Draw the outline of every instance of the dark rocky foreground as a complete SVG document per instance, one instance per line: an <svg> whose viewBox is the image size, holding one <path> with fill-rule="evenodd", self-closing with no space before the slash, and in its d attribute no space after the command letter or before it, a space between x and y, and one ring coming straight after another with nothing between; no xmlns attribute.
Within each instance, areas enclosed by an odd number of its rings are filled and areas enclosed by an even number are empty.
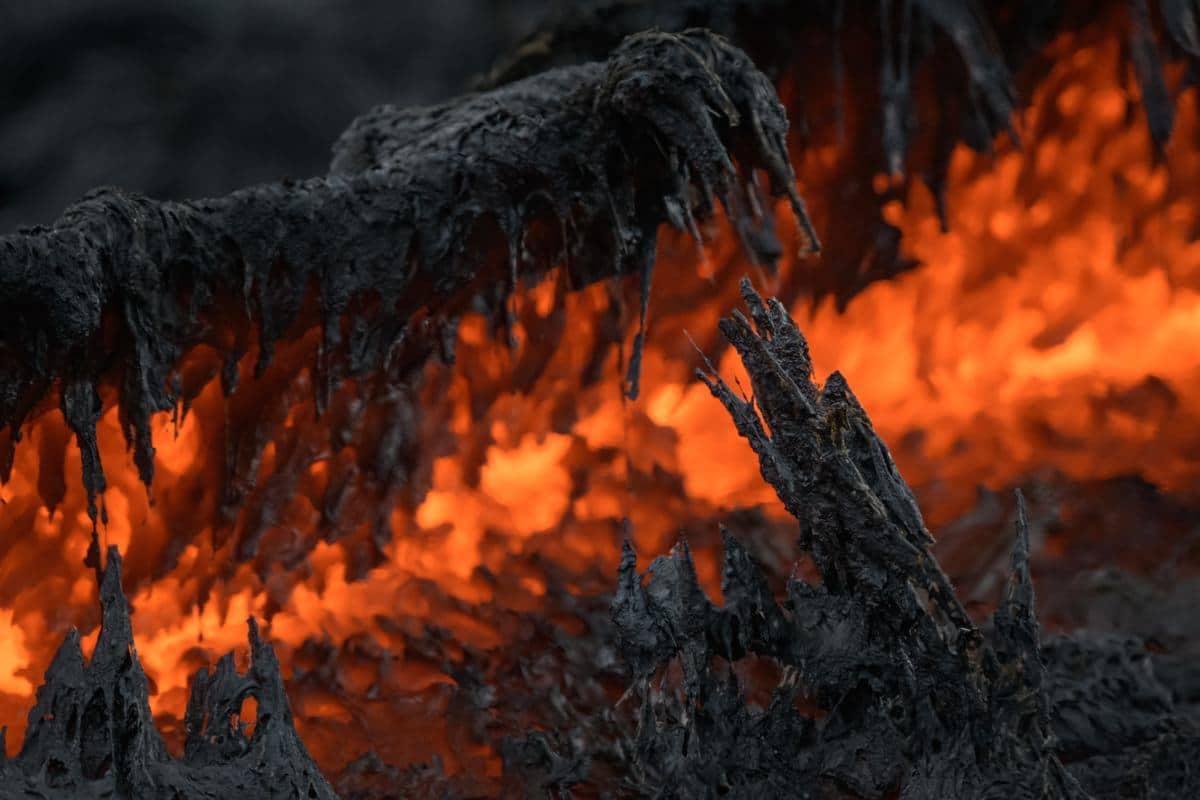
<svg viewBox="0 0 1200 800"><path fill-rule="evenodd" d="M814 564L819 583L793 574L779 603L761 571L732 533L725 532L724 603L717 607L700 590L686 541L639 576L632 549L627 549L612 609L624 658L635 680L629 691L641 706L625 786L638 795L662 797L734 796L738 797L1073 798L1188 797L1200 790L1200 775L1191 766L1200 748L1195 692L1200 670L1155 656L1140 640L1084 634L1043 640L1037 621L1029 565L1029 530L1020 496L1009 582L985 626L970 619L930 549L933 543L911 493L843 378L835 372L822 387L814 383L806 341L781 304L764 300L745 283L749 319L738 311L720 325L752 377L752 399L737 396L716 374L700 373L759 458L763 475L800 524L800 554ZM752 659L772 662L780 675L764 708L747 702L737 665Z"/></svg>
<svg viewBox="0 0 1200 800"><path fill-rule="evenodd" d="M734 531L724 530L723 602L715 605L700 587L686 540L639 575L634 550L626 546L608 623L595 598L549 595L551 604L586 623L582 633L568 636L545 623L539 642L550 662L536 652L508 653L517 673L500 668L490 680L510 697L478 706L485 715L505 706L541 706L539 730L502 743L507 796L550 796L902 798L1179 798L1200 792L1200 775L1191 767L1200 751L1200 669L1151 642L1106 634L1042 635L1036 616L1025 508L1020 498L1008 581L988 622L979 625L968 615L930 549L933 541L905 483L845 381L835 373L822 387L814 383L805 339L781 305L763 299L745 285L749 317L738 312L720 325L752 376L753 400L738 396L716 375L700 373L759 457L764 476L799 523L799 563L780 597ZM101 569L98 546L92 549L104 618L96 650L86 665L73 631L48 670L20 754L0 767L7 797L319 798L335 796L296 735L274 652L250 621L250 670L238 675L230 655L193 678L183 759L171 759L149 716L147 680L138 663L115 549ZM351 764L335 783L344 798L488 796L497 788L444 774L437 763L398 769L369 754ZM627 692L616 704L594 683L608 675L626 675ZM478 669L465 662L454 672L464 691L485 692ZM253 733L247 736L239 716L247 696L258 701ZM412 642L413 654L437 646Z"/></svg>
<svg viewBox="0 0 1200 800"><path fill-rule="evenodd" d="M70 631L44 676L19 755L0 764L0 796L8 798L189 798L218 800L233 797L325 800L337 797L312 760L296 732L274 649L260 638L257 622L249 619L250 666L244 674L237 671L232 653L221 658L214 670L200 669L192 679L186 719L187 737L183 759L172 758L151 717L148 680L139 662L132 632L129 605L121 586L121 557L116 548L109 548L104 565L96 539L88 558L96 572L103 618L98 639L90 659L85 662L78 631ZM257 702L255 719L244 723L243 706L249 697Z"/></svg>

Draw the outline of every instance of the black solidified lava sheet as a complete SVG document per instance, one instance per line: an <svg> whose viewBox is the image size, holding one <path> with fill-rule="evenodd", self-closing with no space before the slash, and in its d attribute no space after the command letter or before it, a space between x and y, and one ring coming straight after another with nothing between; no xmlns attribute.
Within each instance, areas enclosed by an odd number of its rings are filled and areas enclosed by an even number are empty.
<svg viewBox="0 0 1200 800"><path fill-rule="evenodd" d="M603 55L629 33L652 28L671 31L697 26L715 30L746 50L764 72L791 90L786 100L793 125L804 144L836 144L840 180L806 188L814 204L828 209L828 223L823 220L824 258L811 290L832 294L842 306L871 282L891 278L920 264L902 249L901 231L886 221L881 210L886 203L907 198L909 181L923 181L935 197L943 228L948 226L946 187L951 154L958 145L989 153L1000 134L1019 142L1012 117L1045 75L1048 62L1040 53L1054 38L1109 18L1115 35L1124 38L1122 54L1137 83L1146 123L1159 150L1164 147L1174 129L1176 92L1194 83L1200 67L1200 42L1196 4L1182 0L909 0L566 0L512 47L478 83L493 87L545 69ZM1188 68L1188 77L1174 89L1168 86L1163 66L1172 60ZM875 191L872 180L885 173L902 180L902 190Z"/></svg>

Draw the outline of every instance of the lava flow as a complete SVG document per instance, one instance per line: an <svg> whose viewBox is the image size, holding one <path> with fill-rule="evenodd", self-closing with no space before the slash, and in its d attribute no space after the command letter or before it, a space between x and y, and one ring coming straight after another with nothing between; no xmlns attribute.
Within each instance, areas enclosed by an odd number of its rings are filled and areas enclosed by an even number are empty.
<svg viewBox="0 0 1200 800"><path fill-rule="evenodd" d="M571 610L544 606L551 585L588 595L609 590L626 529L644 553L662 552L684 529L692 538L705 588L718 595L715 521L751 509L766 521L785 519L748 449L706 388L692 379L701 348L730 380L739 372L733 352L719 345L715 320L736 303L737 281L748 269L729 230L716 226L705 252L665 235L653 292L639 399L625 399L621 381L636 321L634 287L599 284L571 292L557 273L516 295L512 347L473 314L459 324L454 366L429 365L421 385L396 401L397 414L416 406L423 462L408 470L411 488L383 487L378 510L351 501L338 521L325 512L354 462L327 441L336 421L316 414L307 361L316 348L312 336L296 339L262 378L253 376L254 352L243 358L241 388L227 401L215 364L197 352L185 377L206 387L178 417L154 420L157 471L149 493L138 479L111 395L97 432L108 484L100 536L124 552L138 654L155 687L152 707L167 731L179 731L189 674L216 654L243 646L245 617L256 614L279 646L303 737L327 773L372 747L393 764L441 759L448 769L496 774L492 742L511 718L496 710L489 731L457 731L452 686L484 691L468 667L519 642L537 609L570 630ZM989 157L960 148L950 166L947 233L923 188L885 210L922 267L863 289L843 311L804 292L796 264L785 262L777 285L800 288L791 299L822 369L846 374L934 524L967 512L978 485L1002 488L1049 469L1078 481L1135 474L1180 497L1194 495L1200 472L1200 250L1195 239L1198 113L1193 93L1181 97L1175 139L1157 162L1131 81L1119 82L1117 45L1079 35L1051 45L1054 66L1019 121L1025 149L1002 145ZM0 715L20 742L21 719L57 643L71 624L96 635L94 582L82 562L92 534L78 450L57 413L44 413L29 424L2 496L0 556ZM239 423L237 396L255 387L281 404L275 428L254 453L230 452L225 443ZM834 179L817 149L797 156L802 183ZM222 496L222 471L231 460L249 465L241 499ZM353 392L343 391L326 415L354 414ZM233 523L222 514L244 501L250 520ZM780 521L780 550L787 551L792 528Z"/></svg>

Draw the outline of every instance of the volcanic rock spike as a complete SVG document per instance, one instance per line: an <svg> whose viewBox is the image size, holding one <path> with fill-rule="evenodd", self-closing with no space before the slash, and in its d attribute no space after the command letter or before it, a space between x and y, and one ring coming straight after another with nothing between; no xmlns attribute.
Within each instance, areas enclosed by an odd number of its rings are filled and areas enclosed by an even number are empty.
<svg viewBox="0 0 1200 800"><path fill-rule="evenodd" d="M1035 612L1034 589L1029 563L1030 556L1029 529L1023 494L1018 490L1016 494L1017 504L1017 536L1012 555L1012 568L1003 598L993 617L996 654L1004 669L1012 670L1019 674L1019 683L1031 690L1029 697L1034 706L1034 712L1026 715L1043 738L1049 734L1049 711L1047 698L1043 692L1044 672L1040 643L1039 628Z"/></svg>
<svg viewBox="0 0 1200 800"><path fill-rule="evenodd" d="M1142 103L1154 144L1160 153L1169 140L1174 126L1174 106L1165 80L1147 0L1130 0L1131 25L1128 34L1128 48L1133 69L1138 81ZM1184 15L1191 17L1190 22L1194 36L1195 24L1193 12L1182 3L1171 9L1167 3L1163 6L1169 29L1177 44L1181 38L1177 33L1187 29L1188 25L1183 19ZM1180 21L1172 25L1171 20L1177 13Z"/></svg>
<svg viewBox="0 0 1200 800"><path fill-rule="evenodd" d="M630 541L626 538L622 547L622 555L618 575L618 586L612 602L612 613L618 632L618 641L622 657L634 675L640 678L648 677L661 662L670 658L672 653L669 643L662 640L655 624L644 624L651 621L648 602L640 583L640 576L636 568L636 554Z"/></svg>
<svg viewBox="0 0 1200 800"><path fill-rule="evenodd" d="M636 772L650 785L639 790L651 796L674 796L673 786L701 792L720 786L732 797L801 796L876 798L972 797L1071 800L1087 796L1055 753L1029 566L1028 525L1019 512L1011 582L990 629L973 624L930 550L931 540L908 489L863 410L839 375L818 389L803 336L780 304L765 301L747 285L743 288L750 317L736 313L720 325L744 362L754 388L754 402L738 398L717 375L701 374L760 457L764 475L806 531L804 542L823 580L814 586L795 576L787 583L787 602L778 605L749 552L725 534L724 608L715 607L696 583L686 546L654 560L645 586L633 570L634 554L626 548L614 617L622 642L660 630L669 635L635 649L639 677L678 659L681 692L637 684L644 704L636 735ZM717 655L729 663L751 656L775 660L782 672L769 708L756 710L743 697L737 671L721 667ZM821 712L815 719L799 713L792 699L801 691Z"/></svg>
<svg viewBox="0 0 1200 800"><path fill-rule="evenodd" d="M221 659L212 673L202 668L194 677L188 704L185 755L181 766L197 788L200 797L238 795L278 799L335 798L334 792L315 764L296 731L274 647L261 639L257 621L249 618L250 667L244 675L237 672L230 653ZM242 710L248 697L257 701L252 735L245 735L249 722L242 719Z"/></svg>
<svg viewBox="0 0 1200 800"><path fill-rule="evenodd" d="M149 685L133 646L128 604L121 588L121 557L114 546L107 551L107 564L97 568L101 609L101 628L90 663L85 664L77 630L70 630L46 673L45 683L39 688L20 753L4 767L9 777L29 787L29 791L74 792L86 797L85 792L99 784L127 796L156 785L155 769L168 758L165 744L154 726L148 702ZM93 540L93 557L98 563L99 549Z"/></svg>
<svg viewBox="0 0 1200 800"><path fill-rule="evenodd" d="M151 413L172 409L180 399L169 379L187 350L203 342L217 348L227 365L234 365L257 330L259 376L314 290L326 336L314 385L319 407L340 379L418 363L437 347L421 342L441 329L431 324L409 332L410 323L453 317L486 287L510 285L513 259L527 272L540 273L563 261L576 286L620 274L641 274L647 296L656 234L660 224L713 215L713 197L723 200L727 214L753 215L726 201L760 169L768 175L772 193L788 199L810 248L818 247L796 189L785 141L788 120L770 82L741 51L706 31L632 35L603 62L554 70L491 92L463 97L436 107L401 110L384 105L355 121L337 143L330 176L251 187L209 200L160 202L112 188L93 191L52 225L0 237L0 382L9 387L0 398L0 427L15 433L49 390L62 384L63 409L84 451L85 484L92 499L105 488L93 434L99 410L97 387L117 370L122 424L145 482L152 478ZM547 218L562 235L560 258L521 245L533 222ZM748 237L756 262L771 262L780 252L773 236ZM357 342L344 340L333 320L381 334Z"/></svg>
<svg viewBox="0 0 1200 800"><path fill-rule="evenodd" d="M762 472L789 511L800 521L806 537L811 537L814 558L834 591L881 591L878 569L885 564L894 565L884 572L920 577L915 587L928 594L951 625L964 631L975 628L928 548L932 542L909 489L899 475L887 449L872 428L869 419L840 376L835 374L821 391L812 381L812 365L805 339L779 303L766 304L744 278L743 289L754 325L738 312L720 322L720 328L739 353L752 379L756 408L762 411L765 428L747 402L738 400L718 376L701 376L713 393L733 415L739 430L759 456ZM916 612L907 600L896 606L894 598L886 602L904 617ZM863 498L862 505L838 502L839 493Z"/></svg>
<svg viewBox="0 0 1200 800"><path fill-rule="evenodd" d="M96 564L102 614L101 629L90 662L85 663L78 631L70 629L46 673L45 682L38 690L20 753L14 759L0 761L0 797L83 798L117 797L152 800L223 800L230 797L269 800L336 800L336 796L315 765L296 733L273 649L260 639L256 622L250 621L251 668L244 676L237 673L231 653L220 660L214 674L202 669L193 680L186 718L188 736L183 760L172 759L153 721L149 705L149 682L141 667L133 641L129 605L121 587L121 557L116 547L109 547L105 565L99 567L99 552L95 542L89 560ZM242 703L252 695L258 702L254 734L247 739L240 721Z"/></svg>

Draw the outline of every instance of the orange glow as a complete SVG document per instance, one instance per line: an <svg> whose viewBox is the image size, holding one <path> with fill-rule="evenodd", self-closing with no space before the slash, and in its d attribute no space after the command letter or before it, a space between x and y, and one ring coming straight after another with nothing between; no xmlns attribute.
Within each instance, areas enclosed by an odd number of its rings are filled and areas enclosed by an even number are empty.
<svg viewBox="0 0 1200 800"><path fill-rule="evenodd" d="M260 486L293 458L303 460L255 559L238 561L235 535L208 523L219 516L219 473L230 406L211 379L177 427L166 414L154 420L157 475L148 495L131 463L111 396L98 431L108 487L102 539L122 548L139 655L158 692L151 700L156 715L181 720L190 673L227 650L243 648L247 615L263 618L287 674L310 658L306 644L346 645L366 636L382 651L380 675L343 668L338 691L297 686L293 700L302 734L327 770L367 749L376 730L404 729L409 719L379 721L365 686L429 700L403 711L422 734L390 745L395 758L418 760L438 753L455 770L440 709L455 678L410 643L430 626L447 632L461 648L503 648L516 624L501 613L536 609L555 579L541 564L562 566L575 588L590 570L612 579L626 517L642 553L664 552L689 523L708 523L728 510L755 506L782 515L754 457L705 387L691 378L699 359L684 331L691 333L731 382L741 369L714 331L719 316L738 304L736 281L748 270L728 229L714 223L713 243L699 260L691 243L665 235L654 290L639 401L621 397L622 352L603 346L604 316L614 313L613 287L598 285L567 293L558 274L518 294L517 349L497 340L479 315L462 320L455 367L429 366L422 395L432 485L415 506L382 505L393 534L368 561L350 558L371 532L364 512L335 535L319 535L321 498L350 461L327 447L328 432L315 424L307 369L298 369L282 385L292 403L276 437L257 453ZM1173 492L1200 486L1200 243L1193 240L1200 169L1194 97L1181 100L1175 137L1163 163L1155 164L1146 128L1119 85L1116 46L1056 42L1056 65L1022 120L1026 151L1001 146L991 159L960 149L952 159L948 203L952 232L943 234L925 189L884 209L924 267L865 289L844 312L801 295L793 304L822 375L836 367L847 376L935 523L965 511L979 483L999 487L1046 467L1083 479L1135 472ZM55 411L28 424L9 481L0 491L0 692L28 703L54 650L71 624L94 637L98 620L93 579L82 563L91 535L76 448ZM798 157L802 184L835 179L827 149ZM696 547L697 568L707 591L720 595L713 551ZM58 459L65 483L54 509L43 502L55 489L44 475ZM628 291L619 315L628 347L637 312ZM24 717L8 717L10 748L20 742ZM242 362L242 385L252 383L253 351ZM781 286L800 273L796 264L783 264ZM583 380L584 366L595 364L597 380ZM565 309L566 324L554 332L554 317ZM313 447L285 447L287 435Z"/></svg>
<svg viewBox="0 0 1200 800"><path fill-rule="evenodd" d="M974 484L1002 485L1033 469L1050 466L1078 479L1138 474L1169 490L1184 491L1196 487L1200 461L1200 320L1200 243L1195 240L1200 157L1195 149L1196 106L1194 93L1181 97L1177 130L1163 162L1156 164L1142 118L1125 113L1132 100L1109 82L1119 71L1114 42L1074 49L1065 38L1055 45L1061 56L1043 85L1066 87L1056 96L1039 97L1022 120L1035 141L1024 154L1005 147L992 159L959 149L952 159L949 182L950 233L941 233L928 192L917 189L892 221L903 230L906 249L928 266L867 288L841 315L827 302L801 318L820 369L841 369L893 448L910 482L945 484L965 502Z"/></svg>
<svg viewBox="0 0 1200 800"><path fill-rule="evenodd" d="M25 630L13 624L12 611L0 608L0 691L20 695L30 695L34 687L29 680L17 674L18 670L25 665L29 657L25 644Z"/></svg>

